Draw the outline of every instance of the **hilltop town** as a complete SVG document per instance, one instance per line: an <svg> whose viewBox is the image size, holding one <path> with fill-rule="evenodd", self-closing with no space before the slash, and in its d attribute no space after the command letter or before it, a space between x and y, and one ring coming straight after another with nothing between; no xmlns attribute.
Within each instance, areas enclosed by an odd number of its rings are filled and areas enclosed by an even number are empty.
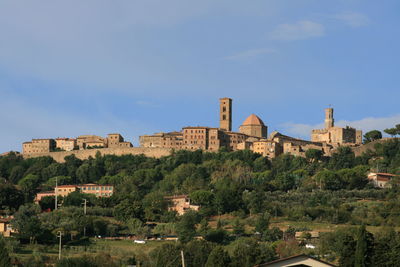
<svg viewBox="0 0 400 267"><path fill-rule="evenodd" d="M330 156L334 150L341 146L357 147L362 145L362 131L348 126L344 127L335 126L333 112L333 108L325 108L325 128L312 130L310 140L304 140L288 136L276 131L268 134L268 127L261 118L254 114L249 115L240 126L237 132L233 131L232 126L233 100L229 98L221 98L219 110L219 127L199 126L187 126L178 131L139 136L140 148L133 147L132 143L125 141L121 134L117 133L108 134L106 138L94 135L83 135L76 138L57 138L33 139L28 142L24 142L22 146L22 154L26 157L45 156L43 155L55 156L55 153L63 151L82 156L79 158L86 158L93 154L81 152L95 149L104 154L136 154L141 153L157 157L166 155L167 151L178 150L200 150L214 152L224 149L228 151L249 150L262 155L271 159L283 154L305 157L306 152L311 149L320 151L324 156ZM155 154L153 149L159 149Z"/></svg>

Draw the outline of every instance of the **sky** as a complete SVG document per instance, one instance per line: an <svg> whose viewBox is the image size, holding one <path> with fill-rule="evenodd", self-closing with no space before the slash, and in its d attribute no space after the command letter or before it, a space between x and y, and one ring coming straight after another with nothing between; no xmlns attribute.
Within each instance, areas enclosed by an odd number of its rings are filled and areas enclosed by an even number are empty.
<svg viewBox="0 0 400 267"><path fill-rule="evenodd" d="M85 134L105 135L117 131L137 146L139 135L179 130L185 126L219 126L219 98L228 97L233 98L233 127L235 131L252 112L259 116L269 128L269 132L276 130L295 137L309 139L311 129L323 127L324 107L334 107L337 125L349 125L366 131L374 129L382 130L400 123L399 98L400 0L255 0L247 1L225 0L110 0L40 0L0 0L0 152L12 150L20 151L22 142L37 138L76 137Z"/></svg>

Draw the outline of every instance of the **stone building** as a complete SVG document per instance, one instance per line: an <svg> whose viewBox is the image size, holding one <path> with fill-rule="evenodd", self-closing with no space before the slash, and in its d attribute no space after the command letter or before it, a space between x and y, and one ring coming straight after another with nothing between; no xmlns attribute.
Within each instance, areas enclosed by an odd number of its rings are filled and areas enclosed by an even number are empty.
<svg viewBox="0 0 400 267"><path fill-rule="evenodd" d="M232 99L230 98L221 98L220 101L220 129L224 131L232 131Z"/></svg>
<svg viewBox="0 0 400 267"><path fill-rule="evenodd" d="M78 146L80 150L85 149L92 147L106 147L107 145L107 139L104 138L100 136L92 135L82 135L77 137L77 146Z"/></svg>
<svg viewBox="0 0 400 267"><path fill-rule="evenodd" d="M125 142L123 137L120 134L117 133L113 134L109 134L107 138L104 138L100 136L92 135L81 135L75 139L71 138L42 139L34 139L30 142L23 142L23 155L39 155L48 153L53 151L57 148L64 151L83 150L93 148L128 148L133 146L130 142Z"/></svg>
<svg viewBox="0 0 400 267"><path fill-rule="evenodd" d="M243 131L237 132L232 132L232 99L228 98L221 98L219 101L220 105L219 120L220 124L219 128L200 126L191 126L183 127L180 132L160 133L152 135L144 135L139 137L140 145L142 147L155 147L175 149L195 150L202 149L200 150L217 151L223 147L231 151L250 147L249 146L248 138L253 136L257 140L262 136L267 135L267 128L264 124L261 119L254 115L250 115L243 125Z"/></svg>
<svg viewBox="0 0 400 267"><path fill-rule="evenodd" d="M250 136L262 138L267 138L268 134L268 130L267 126L265 126L264 122L257 116L253 114L251 114L242 124L239 129L239 132L248 135L246 136Z"/></svg>
<svg viewBox="0 0 400 267"><path fill-rule="evenodd" d="M140 147L144 147L153 148L160 147L179 150L180 149L182 149L183 143L183 136L182 132L174 132L166 133L160 132L162 133L158 133L151 135L144 135L139 137L139 141Z"/></svg>
<svg viewBox="0 0 400 267"><path fill-rule="evenodd" d="M374 185L374 187L380 188L384 188L391 187L391 185L389 182L398 175L387 173L378 173L370 172L367 177L370 183Z"/></svg>
<svg viewBox="0 0 400 267"><path fill-rule="evenodd" d="M274 158L282 154L292 154L290 155L305 157L305 152L310 149L314 149L322 151L326 155L331 153L332 146L323 143L315 142L299 139L284 135L274 130L267 139L263 139L253 142L253 146L250 148L253 152L261 154L269 158Z"/></svg>
<svg viewBox="0 0 400 267"><path fill-rule="evenodd" d="M47 196L53 196L57 195L58 196L65 197L69 195L71 193L77 191L87 194L92 194L96 196L97 197L110 197L112 196L114 191L114 187L111 185L101 185L90 183L92 184L72 185L62 185L55 187L53 191L40 192L36 194L35 201L37 203L43 198Z"/></svg>
<svg viewBox="0 0 400 267"><path fill-rule="evenodd" d="M73 151L77 146L76 139L64 138L55 138L56 148L66 151Z"/></svg>
<svg viewBox="0 0 400 267"><path fill-rule="evenodd" d="M52 139L32 139L32 141L30 142L24 142L23 145L23 154L28 154L43 153L47 153L51 151L55 148L55 141Z"/></svg>
<svg viewBox="0 0 400 267"><path fill-rule="evenodd" d="M325 111L325 129L320 129L312 130L311 137L311 141L316 142L321 142L329 144L335 146L335 147L343 145L362 145L362 131L348 126L344 127L345 128L334 126L333 108L326 108Z"/></svg>
<svg viewBox="0 0 400 267"><path fill-rule="evenodd" d="M123 137L118 133L114 133L112 134L108 134L107 141L107 146L108 148L125 147L132 147L132 143L128 142L125 142Z"/></svg>
<svg viewBox="0 0 400 267"><path fill-rule="evenodd" d="M271 159L276 157L282 154L283 153L283 149L282 145L277 142L274 141L269 139L264 139L257 141L253 142L252 147L249 149L256 153L260 154Z"/></svg>
<svg viewBox="0 0 400 267"><path fill-rule="evenodd" d="M177 195L173 196L169 196L163 197L169 202L168 205L168 210L171 211L176 211L178 215L182 215L186 213L187 211L191 210L198 211L200 207L201 206L196 205L192 205L190 199L187 195Z"/></svg>

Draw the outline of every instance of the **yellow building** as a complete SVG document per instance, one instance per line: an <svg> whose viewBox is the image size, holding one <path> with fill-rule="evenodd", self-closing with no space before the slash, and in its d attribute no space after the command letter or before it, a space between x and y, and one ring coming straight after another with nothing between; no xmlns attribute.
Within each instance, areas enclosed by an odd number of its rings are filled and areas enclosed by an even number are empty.
<svg viewBox="0 0 400 267"><path fill-rule="evenodd" d="M175 196L168 196L164 198L168 201L169 201L169 205L168 210L172 211L176 211L178 215L182 215L186 213L187 211L191 210L198 211L200 207L201 206L196 205L192 205L190 199L187 195L177 195Z"/></svg>
<svg viewBox="0 0 400 267"><path fill-rule="evenodd" d="M76 139L64 138L55 138L56 148L58 148L65 151L73 151L75 148L77 144L76 143Z"/></svg>

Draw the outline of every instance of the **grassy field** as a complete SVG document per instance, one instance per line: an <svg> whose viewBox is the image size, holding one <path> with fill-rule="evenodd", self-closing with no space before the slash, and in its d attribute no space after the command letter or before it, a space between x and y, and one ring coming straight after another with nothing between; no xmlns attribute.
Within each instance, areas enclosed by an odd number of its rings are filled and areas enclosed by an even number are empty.
<svg viewBox="0 0 400 267"><path fill-rule="evenodd" d="M163 244L174 242L172 241L149 241L144 244L136 244L131 240L113 240L95 239L93 238L90 245L86 246L63 246L62 251L62 257L76 257L84 255L93 256L99 254L99 253L112 255L113 259L126 259L134 256L135 255L147 255L150 251ZM20 245L18 249L12 255L24 262L35 257L44 257L49 262L56 262L58 258L58 245L49 246L36 244L34 245Z"/></svg>

